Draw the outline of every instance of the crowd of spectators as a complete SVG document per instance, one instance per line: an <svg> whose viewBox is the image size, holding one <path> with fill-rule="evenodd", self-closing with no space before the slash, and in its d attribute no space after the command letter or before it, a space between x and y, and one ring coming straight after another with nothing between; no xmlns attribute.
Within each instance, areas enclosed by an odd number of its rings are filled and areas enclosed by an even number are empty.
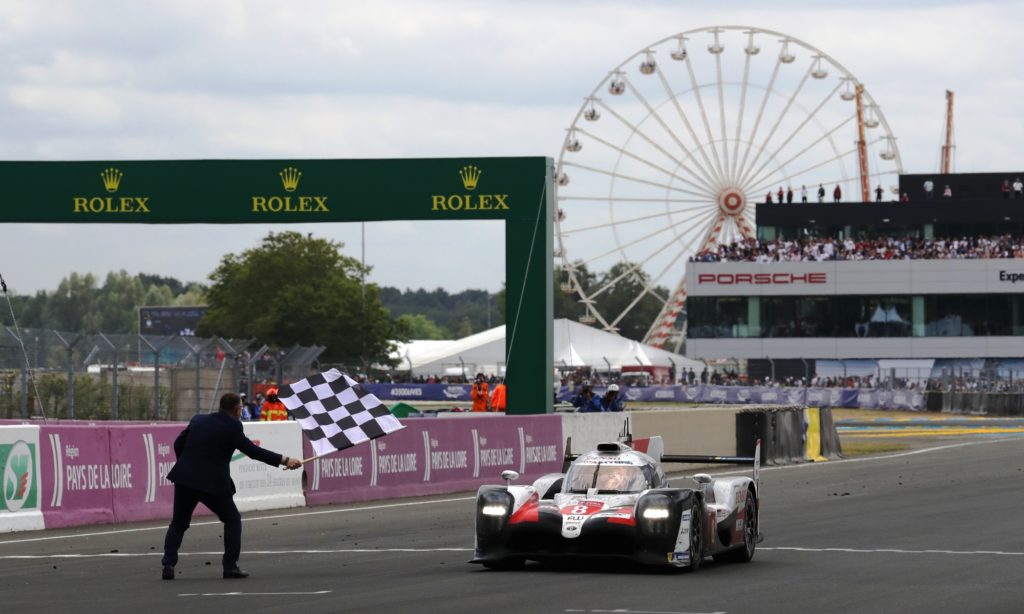
<svg viewBox="0 0 1024 614"><path fill-rule="evenodd" d="M890 237L860 240L829 238L760 240L756 239L744 239L704 250L694 255L691 260L698 262L731 261L764 263L777 262L851 260L857 261L878 260L975 259L997 259L1024 258L1024 237L1007 234L985 237L969 237L924 239L908 237Z"/></svg>

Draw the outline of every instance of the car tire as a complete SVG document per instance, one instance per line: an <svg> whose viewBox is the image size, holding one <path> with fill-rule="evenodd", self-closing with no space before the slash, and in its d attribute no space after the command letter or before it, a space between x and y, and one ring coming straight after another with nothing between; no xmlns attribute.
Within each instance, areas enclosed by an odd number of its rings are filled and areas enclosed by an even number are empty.
<svg viewBox="0 0 1024 614"><path fill-rule="evenodd" d="M483 562L482 565L489 570L502 571L512 571L520 569L525 565L525 559L521 558L509 558L496 561L491 561Z"/></svg>
<svg viewBox="0 0 1024 614"><path fill-rule="evenodd" d="M758 538L758 521L754 493L749 490L744 508L745 523L743 535L744 538L742 546L717 556L716 560L727 562L740 563L745 563L750 561L754 555Z"/></svg>
<svg viewBox="0 0 1024 614"><path fill-rule="evenodd" d="M700 501L695 501L691 507L690 532L690 540L689 547L690 561L687 570L692 573L698 571L703 561L704 555L704 546L705 538L703 530L704 507Z"/></svg>

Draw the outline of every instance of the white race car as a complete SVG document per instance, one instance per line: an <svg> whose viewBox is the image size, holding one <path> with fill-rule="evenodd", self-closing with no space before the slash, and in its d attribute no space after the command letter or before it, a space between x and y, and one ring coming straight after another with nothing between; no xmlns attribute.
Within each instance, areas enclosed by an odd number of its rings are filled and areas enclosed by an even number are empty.
<svg viewBox="0 0 1024 614"><path fill-rule="evenodd" d="M518 568L527 560L546 560L562 557L612 557L632 560L644 564L680 567L696 571L707 555L723 561L750 562L761 537L758 532L760 444L758 440L753 457L661 455L653 447L651 456L622 443L600 443L596 450L575 457L566 473L544 475L529 486L510 485L519 475L512 470L502 473L507 485L482 485L477 494L475 562L494 569ZM753 464L753 476L712 478L709 474L694 474L695 488L671 488L662 467L663 462Z"/></svg>

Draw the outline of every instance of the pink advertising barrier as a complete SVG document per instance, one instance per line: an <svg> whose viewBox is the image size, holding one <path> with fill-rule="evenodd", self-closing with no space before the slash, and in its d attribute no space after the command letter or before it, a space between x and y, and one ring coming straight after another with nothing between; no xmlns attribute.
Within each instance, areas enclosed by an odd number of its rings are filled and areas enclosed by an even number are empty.
<svg viewBox="0 0 1024 614"><path fill-rule="evenodd" d="M501 484L500 473L507 468L520 472L522 482L562 469L564 449L561 417L556 415L522 417L500 416L453 418L416 418L402 419L406 428L370 442L315 460L305 465L307 505L316 505L474 490L480 485L490 483ZM304 456L313 456L310 444L304 438Z"/></svg>
<svg viewBox="0 0 1024 614"><path fill-rule="evenodd" d="M43 512L46 528L169 518L173 501L173 486L165 477L174 462L173 442L185 424L165 424L137 425L118 424L109 427L92 425L64 426L42 426L40 431ZM201 505L197 513L210 513Z"/></svg>
<svg viewBox="0 0 1024 614"><path fill-rule="evenodd" d="M135 479L133 488L113 490L113 506L115 522L122 522L170 518L173 502L173 484L165 478L176 460L172 443L186 425L182 423L163 425L119 425L110 429L111 466L130 466ZM197 515L210 513L201 504L197 509Z"/></svg>

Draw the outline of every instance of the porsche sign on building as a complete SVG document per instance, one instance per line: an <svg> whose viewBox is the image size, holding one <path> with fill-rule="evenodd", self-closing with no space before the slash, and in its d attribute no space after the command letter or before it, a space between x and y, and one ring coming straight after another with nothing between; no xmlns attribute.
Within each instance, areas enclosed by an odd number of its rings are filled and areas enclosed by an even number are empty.
<svg viewBox="0 0 1024 614"><path fill-rule="evenodd" d="M905 358L1024 357L1024 259L979 259L969 260L834 261L816 262L690 262L687 268L687 356L695 358L803 358L826 359L865 358Z"/></svg>

